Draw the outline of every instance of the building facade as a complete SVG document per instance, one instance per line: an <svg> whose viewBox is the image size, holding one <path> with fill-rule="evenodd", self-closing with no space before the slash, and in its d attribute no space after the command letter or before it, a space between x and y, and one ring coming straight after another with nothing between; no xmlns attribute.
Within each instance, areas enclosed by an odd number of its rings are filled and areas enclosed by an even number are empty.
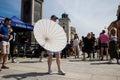
<svg viewBox="0 0 120 80"><path fill-rule="evenodd" d="M116 16L117 16L117 19L110 24L108 28L108 34L110 35L112 30L115 30L117 34L116 34L118 38L118 43L120 43L120 6L119 4L118 8Z"/></svg>
<svg viewBox="0 0 120 80"><path fill-rule="evenodd" d="M33 24L40 19L42 19L43 13L43 1L45 0L22 0L21 4L22 2L21 7L21 17L22 21Z"/></svg>
<svg viewBox="0 0 120 80"><path fill-rule="evenodd" d="M76 28L71 26L70 29L71 27L71 39L74 39L74 35L76 34Z"/></svg>
<svg viewBox="0 0 120 80"><path fill-rule="evenodd" d="M25 23L29 23L33 25L34 25L34 23L38 21L40 19L42 19L43 13L43 4L44 0L21 0L21 17L22 21L27 22ZM23 33L25 34L24 37L25 35L28 40L29 38L29 43L33 44L37 42L36 41L35 39L32 31L28 31Z"/></svg>
<svg viewBox="0 0 120 80"><path fill-rule="evenodd" d="M70 30L71 23L70 25L71 22L68 16L68 14L64 13L63 13L61 18L59 20L59 25L62 26L66 33L68 43L69 41L70 43L71 35L71 28Z"/></svg>

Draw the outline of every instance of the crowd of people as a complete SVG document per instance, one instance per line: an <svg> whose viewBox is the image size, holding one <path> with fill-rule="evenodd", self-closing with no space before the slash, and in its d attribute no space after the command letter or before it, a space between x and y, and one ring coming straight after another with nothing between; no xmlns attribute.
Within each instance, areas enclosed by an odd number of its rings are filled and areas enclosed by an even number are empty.
<svg viewBox="0 0 120 80"><path fill-rule="evenodd" d="M63 75L65 75L65 72L62 70L61 65L61 58L66 58L72 56L73 56L78 59L79 59L81 55L80 54L82 51L82 60L84 61L88 58L90 60L95 60L95 53L97 53L97 58L102 61L103 59L104 61L104 54L106 57L106 61L109 61L107 62L112 63L112 59L115 58L116 58L117 64L119 64L120 52L120 46L117 42L117 34L115 29L113 29L112 31L111 29L111 34L109 35L103 30L100 34L98 38L95 38L95 34L92 32L88 33L85 37L83 35L81 39L78 36L78 34L75 34L73 39L69 42L67 42L67 44L65 48L60 52L53 52L46 50L40 46L39 47L39 54L40 62L44 62L43 58L45 53L48 53L48 74L52 74L52 70L51 68L53 55L55 55L56 59L56 61L58 69L58 74ZM9 67L5 65L8 59L8 58L9 53L12 59L12 62L16 62L15 59L14 55L15 51L13 50L16 50L13 41L13 31L11 27L10 28L11 20L12 19L6 18L4 21L4 23L0 28L0 60L2 63L2 67L1 65L0 72L2 68L3 69L9 69ZM52 15L50 19L51 20L55 22L58 18L54 15ZM86 55L87 53L87 57Z"/></svg>
<svg viewBox="0 0 120 80"><path fill-rule="evenodd" d="M89 57L89 60L95 60L95 52L97 55L97 59L101 60L102 61L104 60L107 59L105 60L109 62L107 63L112 63L112 59L116 58L114 59L116 59L118 64L119 64L120 52L120 45L117 40L117 33L115 29L111 30L111 33L108 35L105 30L101 30L103 31L101 32L98 38L95 38L95 34L94 36L93 32L88 33L85 37L83 35L81 41L77 35L76 33L73 40L72 39L69 45L66 50L68 50L68 53L61 53L65 55L68 54L68 56L73 55L76 57L74 58L79 58L80 54L80 50L82 52L82 56L83 56L82 60L85 61L87 57L88 59ZM106 58L104 59L104 56L106 56ZM87 56L86 55L87 53Z"/></svg>
<svg viewBox="0 0 120 80"><path fill-rule="evenodd" d="M3 69L9 69L9 68L6 63L7 63L7 61L11 59L12 64L13 63L17 63L16 62L15 58L17 53L18 53L18 49L16 48L14 44L14 39L13 41L14 37L14 33L12 27L10 26L11 24L11 19L9 18L5 18L4 23L5 24L1 24L0 27L0 61L2 64L1 68L0 66L0 72L2 68Z"/></svg>
<svg viewBox="0 0 120 80"><path fill-rule="evenodd" d="M5 18L4 23L1 27L0 25L0 52L1 50L0 57L0 62L2 62L2 67L1 65L0 71L3 69L9 69L8 65L7 67L6 65L8 58L9 54L11 58L12 56L12 62L16 62L14 56L16 55L14 55L16 51L13 40L13 31L11 26L10 28L11 20L10 18ZM58 67L58 74L61 75L65 75L65 73L61 68L61 64L60 57L61 59L60 52L53 52L46 50L40 46L39 45L39 50L40 48L38 55L39 53L39 56L40 60L38 61L43 62L43 58L45 53L48 53L48 74L52 74L52 70L51 68L52 62L52 58L55 53L56 58L56 62ZM56 22L58 18L54 15L52 15L50 19L51 20L55 22Z"/></svg>

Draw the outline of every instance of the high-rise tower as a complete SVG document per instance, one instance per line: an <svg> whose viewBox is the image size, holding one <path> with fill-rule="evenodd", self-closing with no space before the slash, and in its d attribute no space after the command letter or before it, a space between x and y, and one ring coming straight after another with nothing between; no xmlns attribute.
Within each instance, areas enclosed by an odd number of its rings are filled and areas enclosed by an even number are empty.
<svg viewBox="0 0 120 80"><path fill-rule="evenodd" d="M21 17L22 21L27 22L25 23L29 23L33 25L34 25L35 22L42 18L43 14L42 15L43 11L43 1L45 0L21 0ZM25 37L28 38L30 43L32 43L36 42L34 37L33 32L28 31L23 33L27 36Z"/></svg>
<svg viewBox="0 0 120 80"><path fill-rule="evenodd" d="M71 26L70 22L71 22L68 16L68 14L64 13L63 13L61 18L59 20L59 24L62 26L66 33L68 43L69 41L70 43L71 31L70 26Z"/></svg>

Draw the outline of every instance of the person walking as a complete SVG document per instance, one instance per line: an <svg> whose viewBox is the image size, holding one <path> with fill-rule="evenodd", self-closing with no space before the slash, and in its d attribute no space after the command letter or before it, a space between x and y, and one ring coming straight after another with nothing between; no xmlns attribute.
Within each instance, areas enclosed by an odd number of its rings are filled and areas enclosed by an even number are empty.
<svg viewBox="0 0 120 80"><path fill-rule="evenodd" d="M43 47L39 45L38 47L39 57L39 62L44 62L43 57L44 59L44 53L45 55L46 51Z"/></svg>
<svg viewBox="0 0 120 80"><path fill-rule="evenodd" d="M119 63L119 54L117 50L118 50L117 41L116 31L117 30L113 29L112 28L110 36L109 49L110 58L109 63L112 63L112 59L115 58L116 58L118 65Z"/></svg>
<svg viewBox="0 0 120 80"><path fill-rule="evenodd" d="M107 34L105 34L105 30L104 29L100 35L100 39L101 43L100 41L101 45L101 60L103 60L103 56L104 50L105 49L106 56L106 60L108 60L108 48L109 38Z"/></svg>
<svg viewBox="0 0 120 80"><path fill-rule="evenodd" d="M12 38L9 39L10 43L10 57L12 58L11 62L14 63L16 63L15 56L15 52L14 54L15 50L14 52L15 47L13 37L14 39L13 35L14 37L14 33L12 27L9 28L10 37Z"/></svg>
<svg viewBox="0 0 120 80"><path fill-rule="evenodd" d="M92 44L92 48L93 58L95 58L95 40L96 42L95 33L94 35L92 31L91 33Z"/></svg>
<svg viewBox="0 0 120 80"><path fill-rule="evenodd" d="M0 62L2 61L2 53L1 52L2 52L0 47ZM0 34L0 45L2 41L2 34ZM0 66L0 71L2 71L1 67ZM0 27L1 29L1 24Z"/></svg>
<svg viewBox="0 0 120 80"><path fill-rule="evenodd" d="M9 41L11 38L9 32L9 26L11 23L11 19L7 18L5 18L4 23L2 27L0 27L0 36L2 39L0 43L1 54L0 59L2 59L3 60L1 68L4 69L8 69L10 68L5 65L6 61L7 63L9 51L10 46Z"/></svg>
<svg viewBox="0 0 120 80"><path fill-rule="evenodd" d="M48 55L48 74L52 74L52 69L51 68L53 55L54 53L56 57L56 61L58 68L58 74L61 75L65 75L65 73L61 68L61 62L60 57L61 59L60 52L55 52L47 51ZM52 21L56 22L57 20L59 18L54 15L52 15L51 18Z"/></svg>
<svg viewBox="0 0 120 80"><path fill-rule="evenodd" d="M73 45L73 39L71 39L70 42L70 56L76 55L75 54L75 53Z"/></svg>
<svg viewBox="0 0 120 80"><path fill-rule="evenodd" d="M77 34L74 35L73 45L75 53L75 59L76 57L79 58L79 51L80 53L79 43L79 41L80 43L79 38Z"/></svg>

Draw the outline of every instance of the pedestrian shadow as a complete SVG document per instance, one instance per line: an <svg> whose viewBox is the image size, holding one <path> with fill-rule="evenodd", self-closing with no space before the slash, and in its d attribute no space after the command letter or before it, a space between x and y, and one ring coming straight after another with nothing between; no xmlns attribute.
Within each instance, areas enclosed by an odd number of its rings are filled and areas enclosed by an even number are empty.
<svg viewBox="0 0 120 80"><path fill-rule="evenodd" d="M99 62L95 63L90 63L90 65L100 65L107 64L108 65L115 64L117 63L113 63L105 62Z"/></svg>
<svg viewBox="0 0 120 80"><path fill-rule="evenodd" d="M40 61L21 61L23 62L18 62L21 63L38 63Z"/></svg>
<svg viewBox="0 0 120 80"><path fill-rule="evenodd" d="M101 61L97 59L95 60L86 60L76 59L72 59L68 61L73 62L90 62L99 61Z"/></svg>
<svg viewBox="0 0 120 80"><path fill-rule="evenodd" d="M79 62L83 60L77 60L79 59L74 60L76 59L72 60L72 59L68 61L73 62Z"/></svg>
<svg viewBox="0 0 120 80"><path fill-rule="evenodd" d="M18 74L13 74L2 76L2 77L7 79L14 78L17 80L22 80L28 77L34 77L41 76L48 75L48 73L42 73L32 72L30 73Z"/></svg>

